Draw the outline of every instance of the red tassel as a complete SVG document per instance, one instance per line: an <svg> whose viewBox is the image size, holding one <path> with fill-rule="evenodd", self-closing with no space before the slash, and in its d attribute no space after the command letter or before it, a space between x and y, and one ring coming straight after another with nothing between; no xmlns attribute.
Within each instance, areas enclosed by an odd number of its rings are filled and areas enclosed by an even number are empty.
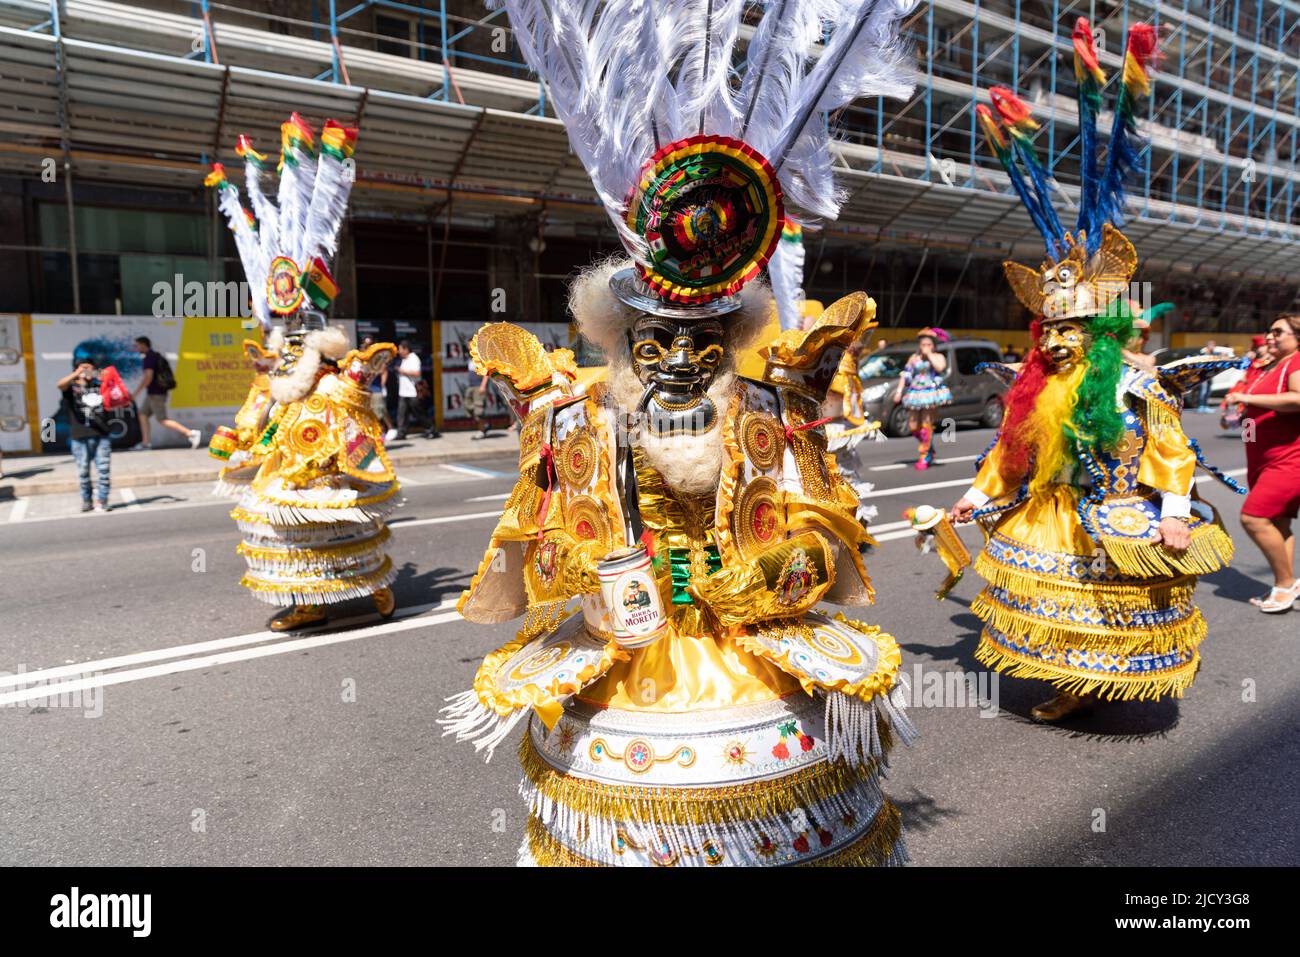
<svg viewBox="0 0 1300 957"><path fill-rule="evenodd" d="M796 426L785 425L784 430L787 443L791 440L796 432L802 431L822 426L833 420L830 416Z"/></svg>

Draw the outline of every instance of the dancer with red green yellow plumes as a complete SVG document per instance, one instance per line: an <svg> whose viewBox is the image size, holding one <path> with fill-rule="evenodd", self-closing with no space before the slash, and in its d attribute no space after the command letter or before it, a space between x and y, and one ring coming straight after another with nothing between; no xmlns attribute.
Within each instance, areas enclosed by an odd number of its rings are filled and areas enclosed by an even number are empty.
<svg viewBox="0 0 1300 957"><path fill-rule="evenodd" d="M1149 89L1148 71L1156 56L1155 31L1145 24L1130 30L1120 99L1105 170L1098 174L1093 150L1101 77L1087 21L1081 18L1074 32L1084 145L1082 198L1076 231L1066 232L1050 205L1049 188L1028 134L1036 127L1025 104L1003 87L991 91L997 116L982 104L978 109L985 135L1046 241L1048 257L1038 270L1007 261L1003 266L1016 297L1031 311L1033 347L1018 371L995 369L1012 381L1003 428L980 465L974 484L951 510L954 521L980 520L988 541L975 566L988 583L971 608L985 624L976 658L1015 677L1044 679L1057 687L1057 695L1032 710L1036 719L1054 721L1101 701L1181 697L1195 677L1207 627L1193 596L1197 576L1220 570L1232 557L1232 544L1213 508L1196 496L1192 475L1203 459L1181 428L1181 394L1193 383L1231 364L1201 356L1152 370L1126 360L1122 350L1135 334L1128 288L1138 264L1136 250L1115 226L1122 212L1124 176L1140 159L1134 121L1136 97Z"/></svg>

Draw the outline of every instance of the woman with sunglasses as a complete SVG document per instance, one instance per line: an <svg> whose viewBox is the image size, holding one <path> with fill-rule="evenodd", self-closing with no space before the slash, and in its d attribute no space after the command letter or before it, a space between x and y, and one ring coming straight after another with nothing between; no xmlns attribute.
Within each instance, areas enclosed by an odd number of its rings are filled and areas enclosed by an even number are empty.
<svg viewBox="0 0 1300 957"><path fill-rule="evenodd" d="M1292 523L1300 509L1300 314L1280 315L1271 325L1265 339L1271 362L1252 380L1230 393L1225 401L1229 408L1235 403L1243 403L1242 424L1247 457L1249 493L1243 505L1241 519L1244 528L1263 553L1274 575L1274 586L1268 596L1250 600L1264 613L1282 613L1290 610L1300 598L1300 583L1294 573L1294 538Z"/></svg>

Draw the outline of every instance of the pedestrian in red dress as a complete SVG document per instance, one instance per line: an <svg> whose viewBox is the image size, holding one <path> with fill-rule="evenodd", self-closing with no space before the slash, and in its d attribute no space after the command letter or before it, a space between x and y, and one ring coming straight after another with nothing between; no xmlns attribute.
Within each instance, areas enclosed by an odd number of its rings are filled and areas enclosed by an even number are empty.
<svg viewBox="0 0 1300 957"><path fill-rule="evenodd" d="M1251 601L1265 613L1288 612L1300 598L1300 583L1294 573L1294 534L1291 526L1300 511L1300 314L1278 316L1271 325L1266 339L1272 362L1228 395L1226 402L1244 404L1242 420L1247 456L1249 493L1242 507L1241 521L1248 534L1264 554L1274 575L1274 586L1268 596Z"/></svg>

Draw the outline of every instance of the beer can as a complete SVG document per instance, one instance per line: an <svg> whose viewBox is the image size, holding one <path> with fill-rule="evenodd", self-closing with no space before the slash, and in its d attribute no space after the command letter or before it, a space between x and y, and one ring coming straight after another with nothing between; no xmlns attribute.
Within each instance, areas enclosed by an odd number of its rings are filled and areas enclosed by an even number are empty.
<svg viewBox="0 0 1300 957"><path fill-rule="evenodd" d="M651 559L644 544L616 550L596 564L602 594L608 613L611 632L620 645L630 648L644 647L659 639L667 628L667 620L653 572Z"/></svg>

